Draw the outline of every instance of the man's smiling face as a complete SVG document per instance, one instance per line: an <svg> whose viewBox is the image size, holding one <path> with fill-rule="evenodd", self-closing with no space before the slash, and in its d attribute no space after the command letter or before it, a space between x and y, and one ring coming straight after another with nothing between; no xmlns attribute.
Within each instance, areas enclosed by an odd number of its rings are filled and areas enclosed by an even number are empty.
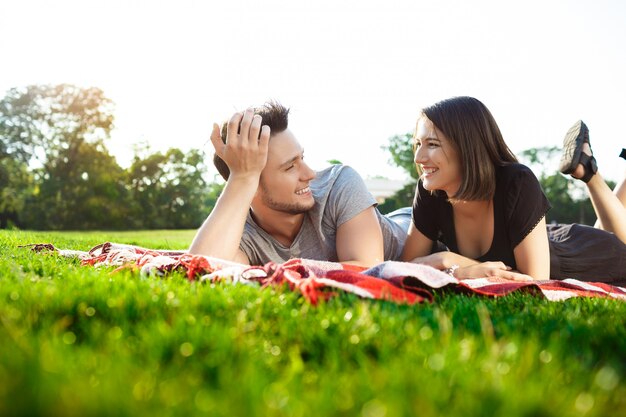
<svg viewBox="0 0 626 417"><path fill-rule="evenodd" d="M304 151L291 131L288 129L282 132L272 135L269 143L267 163L261 175L258 193L263 204L272 210L292 214L299 214L310 210L315 204L309 185L310 181L315 178L315 173L304 161Z"/></svg>

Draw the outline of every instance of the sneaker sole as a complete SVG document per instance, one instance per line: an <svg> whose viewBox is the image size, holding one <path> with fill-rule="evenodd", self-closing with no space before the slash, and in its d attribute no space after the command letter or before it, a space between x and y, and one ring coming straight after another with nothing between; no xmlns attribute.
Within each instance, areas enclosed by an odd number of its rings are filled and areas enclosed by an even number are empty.
<svg viewBox="0 0 626 417"><path fill-rule="evenodd" d="M578 120L567 132L563 141L563 152L559 166L559 170L564 174L570 174L575 170L579 162L582 151L582 146L584 142L585 132L588 129L582 120Z"/></svg>

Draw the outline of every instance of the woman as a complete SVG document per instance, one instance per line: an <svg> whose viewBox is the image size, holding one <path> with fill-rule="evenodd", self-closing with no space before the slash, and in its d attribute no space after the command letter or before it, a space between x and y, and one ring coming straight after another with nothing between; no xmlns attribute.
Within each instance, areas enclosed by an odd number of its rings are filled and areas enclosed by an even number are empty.
<svg viewBox="0 0 626 417"><path fill-rule="evenodd" d="M580 225L558 225L546 227L545 215L550 206L536 178L530 169L519 163L504 141L497 125L488 109L479 101L470 97L457 97L442 101L424 109L417 123L415 135L415 162L421 174L414 201L413 218L403 253L403 260L427 264L446 271L461 279L476 277L498 277L517 280L574 278L587 281L594 280L620 285L626 282L626 187L624 183L612 193L598 172L591 151L586 127L581 121L569 131L564 141L565 150L561 164L562 171L586 180L599 221L598 228ZM438 240L446 244L451 251L429 254L433 242Z"/></svg>

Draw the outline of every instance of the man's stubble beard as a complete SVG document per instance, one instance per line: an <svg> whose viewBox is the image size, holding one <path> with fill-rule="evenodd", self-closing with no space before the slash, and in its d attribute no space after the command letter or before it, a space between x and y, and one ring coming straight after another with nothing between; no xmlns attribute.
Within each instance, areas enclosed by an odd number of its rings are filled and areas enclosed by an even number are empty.
<svg viewBox="0 0 626 417"><path fill-rule="evenodd" d="M266 186L262 180L260 182L262 194L261 198L263 203L269 208L273 210L293 215L297 214L301 214L307 212L312 209L314 205L314 201L310 204L287 203L278 201L273 199L269 190Z"/></svg>

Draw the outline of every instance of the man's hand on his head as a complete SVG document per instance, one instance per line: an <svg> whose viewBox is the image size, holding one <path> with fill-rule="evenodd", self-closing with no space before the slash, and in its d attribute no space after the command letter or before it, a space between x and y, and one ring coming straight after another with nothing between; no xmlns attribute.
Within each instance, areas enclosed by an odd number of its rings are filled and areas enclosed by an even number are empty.
<svg viewBox="0 0 626 417"><path fill-rule="evenodd" d="M240 244L250 205L258 188L260 175L267 162L270 128L262 125L261 117L255 114L251 108L242 113L237 113L231 117L227 127L226 143L222 142L219 127L215 124L210 138L216 153L227 165L230 171L229 178L215 206L207 219L199 229L189 249L190 253L206 255L237 262L247 263L249 258L240 250Z"/></svg>
<svg viewBox="0 0 626 417"><path fill-rule="evenodd" d="M211 141L218 156L224 160L230 171L230 178L234 178L259 177L267 162L268 146L270 135L270 127L262 124L262 117L254 114L254 110L250 108L243 113L235 113L228 122L226 144L222 142L219 126L214 124L211 136Z"/></svg>

